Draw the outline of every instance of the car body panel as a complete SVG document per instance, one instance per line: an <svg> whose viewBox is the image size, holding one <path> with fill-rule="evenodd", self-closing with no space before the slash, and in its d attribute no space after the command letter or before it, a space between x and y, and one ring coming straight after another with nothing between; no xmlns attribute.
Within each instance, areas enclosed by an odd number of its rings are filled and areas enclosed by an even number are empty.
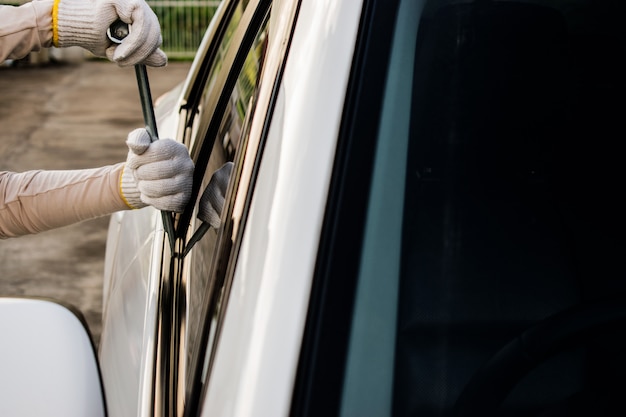
<svg viewBox="0 0 626 417"><path fill-rule="evenodd" d="M111 415L143 415L148 412L142 404L146 397L152 398L152 384L143 384L153 379L156 317L164 233L159 213L152 208L146 209L117 213L110 221L109 236L117 232L115 250L108 250L106 262L110 273L103 318L103 328L99 349L100 362L103 369L103 378L107 387L107 401Z"/></svg>

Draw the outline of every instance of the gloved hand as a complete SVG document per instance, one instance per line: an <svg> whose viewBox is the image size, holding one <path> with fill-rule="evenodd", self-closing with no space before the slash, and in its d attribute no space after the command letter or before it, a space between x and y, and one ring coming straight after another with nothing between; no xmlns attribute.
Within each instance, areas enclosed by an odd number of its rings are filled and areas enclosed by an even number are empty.
<svg viewBox="0 0 626 417"><path fill-rule="evenodd" d="M144 0L60 0L53 6L53 44L58 47L80 46L90 51L96 56L105 57L121 66L130 66L141 63L152 66L164 66L167 62L167 57L159 48L162 43L161 33L158 18ZM114 43L107 38L107 30L111 24L119 19L128 24L130 32L121 44Z"/></svg>
<svg viewBox="0 0 626 417"><path fill-rule="evenodd" d="M182 212L190 197L192 189L194 164L185 145L170 139L161 139L151 143L149 133L144 129L136 129L128 135L127 143L129 151L122 175L120 188L123 198L130 208L140 208L150 205L160 210Z"/></svg>
<svg viewBox="0 0 626 417"><path fill-rule="evenodd" d="M213 173L208 185L201 197L197 217L202 221L209 224L213 228L218 229L221 222L221 214L225 199L226 192L233 166L233 162L226 162L220 169Z"/></svg>

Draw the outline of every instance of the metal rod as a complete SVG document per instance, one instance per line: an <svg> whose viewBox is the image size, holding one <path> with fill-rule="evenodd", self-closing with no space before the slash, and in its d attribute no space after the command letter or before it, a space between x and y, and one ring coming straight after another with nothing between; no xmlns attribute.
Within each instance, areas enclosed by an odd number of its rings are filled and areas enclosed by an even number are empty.
<svg viewBox="0 0 626 417"><path fill-rule="evenodd" d="M144 121L147 130L150 135L152 143L158 139L158 133L153 105L148 78L146 65L139 64L134 67L135 69ZM174 252L175 236L172 215L170 212L162 210L161 214L165 232L168 236L171 251Z"/></svg>
<svg viewBox="0 0 626 417"><path fill-rule="evenodd" d="M150 136L151 142L158 140L158 132L151 94L146 66L142 64L136 64L135 70L138 87L144 122L147 130ZM107 35L111 41L119 44L130 32L130 27L125 23L120 20L116 20L107 30ZM162 210L161 214L165 232L168 236L171 251L174 253L174 247L175 239L172 213Z"/></svg>

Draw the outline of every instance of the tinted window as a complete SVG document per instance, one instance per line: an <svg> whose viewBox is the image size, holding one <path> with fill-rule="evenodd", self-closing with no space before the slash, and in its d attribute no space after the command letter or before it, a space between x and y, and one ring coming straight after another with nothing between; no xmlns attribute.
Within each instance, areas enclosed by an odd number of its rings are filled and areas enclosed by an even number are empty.
<svg viewBox="0 0 626 417"><path fill-rule="evenodd" d="M621 255L624 251L624 200L614 193L624 181L621 158L624 105L626 59L623 29L624 2L608 1L549 1L541 2L481 2L441 7L430 1L420 26L416 53L402 233L398 314L394 410L400 415L445 415L481 365L514 337L540 321L572 307L605 300L626 290ZM564 352L529 374L505 400L502 409L504 413L535 412L552 407L551 412L562 412L570 407L589 407L591 415L617 400L609 393L623 386L619 341L624 339L607 332L574 350L574 343L563 347ZM515 364L503 361L500 371L512 376ZM472 399L480 406L484 392ZM506 376L493 383L506 385ZM500 398L492 396L495 406Z"/></svg>
<svg viewBox="0 0 626 417"><path fill-rule="evenodd" d="M626 298L624 201L620 191L625 178L622 160L626 57L623 30L624 2L609 1L554 1L423 2L400 2L373 164L366 167L373 172L361 251L340 409L343 415L451 416L458 399L458 415L482 416L497 408L497 415L574 415L602 415L607 410L623 410L624 342L621 336ZM513 338L531 329L522 342L497 356L483 375L478 370ZM537 330L537 325L564 312L565 319ZM340 322L347 301L328 314ZM321 351L316 362L318 369L335 363L323 363L327 351ZM602 323L587 333L575 333L590 323ZM352 176L362 182L368 171Z"/></svg>

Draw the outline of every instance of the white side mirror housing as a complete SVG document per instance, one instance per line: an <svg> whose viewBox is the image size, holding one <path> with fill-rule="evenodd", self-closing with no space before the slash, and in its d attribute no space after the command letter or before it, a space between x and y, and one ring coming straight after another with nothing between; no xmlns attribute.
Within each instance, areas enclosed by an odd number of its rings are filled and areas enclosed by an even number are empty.
<svg viewBox="0 0 626 417"><path fill-rule="evenodd" d="M49 300L22 298L0 298L0 416L25 416L102 417L106 416L104 396L95 351L88 333L80 318L66 307Z"/></svg>

